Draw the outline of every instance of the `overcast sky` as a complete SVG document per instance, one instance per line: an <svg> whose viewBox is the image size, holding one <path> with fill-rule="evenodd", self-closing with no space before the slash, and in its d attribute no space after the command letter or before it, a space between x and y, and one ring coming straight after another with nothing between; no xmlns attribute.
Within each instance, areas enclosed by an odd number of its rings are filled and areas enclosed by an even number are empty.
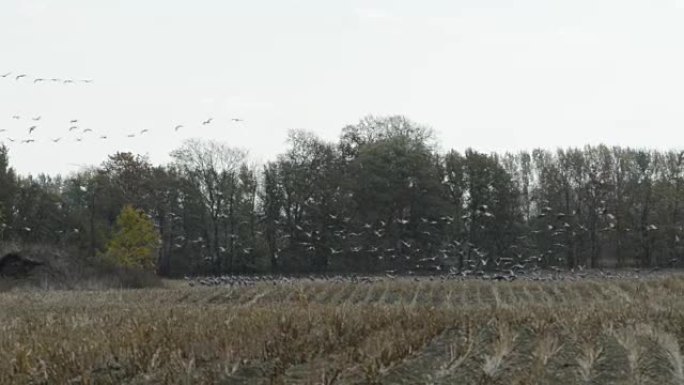
<svg viewBox="0 0 684 385"><path fill-rule="evenodd" d="M288 128L308 129L325 139L336 140L342 127L367 115L401 114L437 130L443 149L472 147L484 151L513 151L538 147L551 148L601 143L666 149L684 146L684 1L581 0L569 1L528 0L408 1L313 0L215 1L126 0L108 1L76 0L3 0L0 12L0 74L13 73L0 81L0 131L0 141L9 145L13 165L22 173L63 173L103 161L107 154L120 150L148 154L155 163L168 162L168 153L188 137L214 138L248 150L255 161L265 161L283 150ZM34 78L93 79L92 83L33 82ZM34 123L33 144L20 144ZM68 132L72 118L78 120L79 129ZM211 116L215 121L203 127L201 122ZM235 124L234 117L246 120ZM14 76L28 74L17 81Z"/></svg>

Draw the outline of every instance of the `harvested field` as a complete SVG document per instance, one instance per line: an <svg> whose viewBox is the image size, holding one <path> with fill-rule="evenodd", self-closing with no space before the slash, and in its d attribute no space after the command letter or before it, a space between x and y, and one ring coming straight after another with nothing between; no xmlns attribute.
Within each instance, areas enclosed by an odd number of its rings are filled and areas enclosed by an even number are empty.
<svg viewBox="0 0 684 385"><path fill-rule="evenodd" d="M13 291L0 294L0 383L143 384L173 383L280 384L684 384L684 360L680 348L684 340L684 276L673 275L649 279L595 280L544 282L523 281L505 282L419 280L402 279L367 282L298 282L277 285L262 283L247 287L208 287L99 291Z"/></svg>

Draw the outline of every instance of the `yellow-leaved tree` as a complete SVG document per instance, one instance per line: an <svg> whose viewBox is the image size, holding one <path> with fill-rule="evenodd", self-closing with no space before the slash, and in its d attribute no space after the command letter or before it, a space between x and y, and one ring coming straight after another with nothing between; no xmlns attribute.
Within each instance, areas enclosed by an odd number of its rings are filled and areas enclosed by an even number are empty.
<svg viewBox="0 0 684 385"><path fill-rule="evenodd" d="M141 211L137 210L130 205L126 205L117 218L115 232L108 244L106 254L108 259L119 266L127 268L133 268L147 270L154 270L156 263L156 252L160 243L160 236L151 219Z"/></svg>

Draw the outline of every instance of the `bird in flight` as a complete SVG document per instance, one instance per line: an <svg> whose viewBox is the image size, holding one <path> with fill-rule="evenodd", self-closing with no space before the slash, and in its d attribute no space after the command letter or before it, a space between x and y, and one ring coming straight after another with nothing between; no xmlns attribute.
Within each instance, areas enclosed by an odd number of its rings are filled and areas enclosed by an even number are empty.
<svg viewBox="0 0 684 385"><path fill-rule="evenodd" d="M9 138L8 136L7 140L9 140L10 142L14 142L16 141L12 138Z"/></svg>
<svg viewBox="0 0 684 385"><path fill-rule="evenodd" d="M16 75L15 80L19 81L17 80L20 80L22 78L26 77L28 75L24 74L21 74L17 76Z"/></svg>
<svg viewBox="0 0 684 385"><path fill-rule="evenodd" d="M1 75L0 76L1 78L5 78L12 74L12 72L8 72L8 73Z"/></svg>
<svg viewBox="0 0 684 385"><path fill-rule="evenodd" d="M104 135L99 137L101 138L99 139L103 139L103 140L108 138L106 137L108 136Z"/></svg>
<svg viewBox="0 0 684 385"><path fill-rule="evenodd" d="M59 138L52 139L52 142L56 143L60 141L61 139L61 137Z"/></svg>
<svg viewBox="0 0 684 385"><path fill-rule="evenodd" d="M32 125L29 129L29 135L38 127L34 125L33 127Z"/></svg>
<svg viewBox="0 0 684 385"><path fill-rule="evenodd" d="M34 84L37 83L45 81L47 79L39 78L35 78L33 82Z"/></svg>
<svg viewBox="0 0 684 385"><path fill-rule="evenodd" d="M22 143L32 143L36 141L33 139L25 139L27 140L22 140Z"/></svg>
<svg viewBox="0 0 684 385"><path fill-rule="evenodd" d="M174 127L174 130L177 131L181 128L185 127L182 125L178 125Z"/></svg>
<svg viewBox="0 0 684 385"><path fill-rule="evenodd" d="M19 120L20 118L21 117L17 115L13 115L12 118L16 120Z"/></svg>
<svg viewBox="0 0 684 385"><path fill-rule="evenodd" d="M78 122L78 119L73 119L69 121L71 122L69 123L74 124Z"/></svg>
<svg viewBox="0 0 684 385"><path fill-rule="evenodd" d="M141 135L146 133L150 131L148 129L144 129L140 131L140 133Z"/></svg>
<svg viewBox="0 0 684 385"><path fill-rule="evenodd" d="M72 131L78 129L78 127L76 126L71 126L69 129L69 131Z"/></svg>
<svg viewBox="0 0 684 385"><path fill-rule="evenodd" d="M83 130L83 133L92 132L93 130L89 128L87 128Z"/></svg>
<svg viewBox="0 0 684 385"><path fill-rule="evenodd" d="M244 122L244 119L238 118L232 118L231 120L234 122Z"/></svg>
<svg viewBox="0 0 684 385"><path fill-rule="evenodd" d="M32 120L37 121L41 120L42 116L39 116L32 118Z"/></svg>
<svg viewBox="0 0 684 385"><path fill-rule="evenodd" d="M84 79L86 80L81 80L81 82L88 84L93 83L93 80L91 79Z"/></svg>
<svg viewBox="0 0 684 385"><path fill-rule="evenodd" d="M127 137L131 138L135 137L135 134L131 134L127 135Z"/></svg>
<svg viewBox="0 0 684 385"><path fill-rule="evenodd" d="M201 123L204 125L207 125L211 123L213 120L213 118L209 118Z"/></svg>

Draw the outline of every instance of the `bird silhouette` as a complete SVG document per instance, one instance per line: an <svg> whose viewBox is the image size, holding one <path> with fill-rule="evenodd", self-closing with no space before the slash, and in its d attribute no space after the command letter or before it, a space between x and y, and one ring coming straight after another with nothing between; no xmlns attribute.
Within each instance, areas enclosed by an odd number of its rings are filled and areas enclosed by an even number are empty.
<svg viewBox="0 0 684 385"><path fill-rule="evenodd" d="M140 131L140 133L141 135L146 133L150 131L148 129L144 129Z"/></svg>
<svg viewBox="0 0 684 385"><path fill-rule="evenodd" d="M35 121L40 121L42 117L43 116L38 116L31 119Z"/></svg>
<svg viewBox="0 0 684 385"><path fill-rule="evenodd" d="M12 119L19 120L20 118L21 117L17 115L13 115L12 118Z"/></svg>
<svg viewBox="0 0 684 385"><path fill-rule="evenodd" d="M231 120L234 122L243 122L244 120L240 118L232 118Z"/></svg>
<svg viewBox="0 0 684 385"><path fill-rule="evenodd" d="M7 78L10 74L11 76L12 72L7 72L9 73L6 73L2 75L0 75L1 78Z"/></svg>
<svg viewBox="0 0 684 385"><path fill-rule="evenodd" d="M208 119L202 122L202 125L206 125L210 124L213 120L213 118L208 118Z"/></svg>
<svg viewBox="0 0 684 385"><path fill-rule="evenodd" d="M34 126L29 127L29 135L38 127L34 125Z"/></svg>
<svg viewBox="0 0 684 385"><path fill-rule="evenodd" d="M59 138L52 139L52 142L56 143L60 141L61 139L61 137Z"/></svg>
<svg viewBox="0 0 684 385"><path fill-rule="evenodd" d="M182 125L178 125L174 127L174 130L177 131L181 128L185 127Z"/></svg>
<svg viewBox="0 0 684 385"><path fill-rule="evenodd" d="M21 75L17 75L15 78L16 81L17 79L17 81L27 76L26 74L19 74Z"/></svg>
<svg viewBox="0 0 684 385"><path fill-rule="evenodd" d="M35 78L33 82L34 84L45 81L47 79L41 78Z"/></svg>
<svg viewBox="0 0 684 385"><path fill-rule="evenodd" d="M72 131L78 129L78 127L76 126L71 126L69 129L69 131Z"/></svg>

